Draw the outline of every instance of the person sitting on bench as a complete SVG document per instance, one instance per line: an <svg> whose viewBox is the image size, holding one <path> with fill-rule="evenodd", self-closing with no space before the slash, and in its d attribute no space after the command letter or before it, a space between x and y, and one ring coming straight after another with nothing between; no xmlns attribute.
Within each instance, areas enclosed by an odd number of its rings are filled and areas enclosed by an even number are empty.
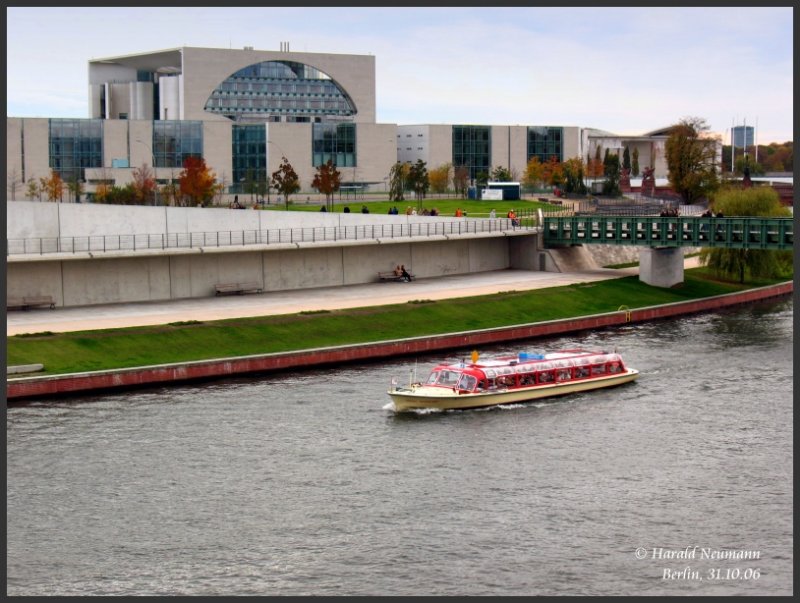
<svg viewBox="0 0 800 603"><path fill-rule="evenodd" d="M402 276L407 282L411 282L412 278L403 265L400 266Z"/></svg>

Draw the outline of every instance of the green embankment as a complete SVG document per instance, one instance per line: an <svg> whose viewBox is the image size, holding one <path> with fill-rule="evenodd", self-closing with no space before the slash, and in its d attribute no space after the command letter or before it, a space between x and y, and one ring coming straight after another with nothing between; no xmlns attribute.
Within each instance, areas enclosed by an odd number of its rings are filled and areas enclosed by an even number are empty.
<svg viewBox="0 0 800 603"><path fill-rule="evenodd" d="M684 283L670 290L645 285L636 277L521 292L511 291L490 295L441 301L417 300L404 304L299 314L232 319L201 323L181 323L159 326L77 332L60 334L38 333L17 335L7 338L8 366L43 362L46 374L59 374L248 355L412 337L528 323L617 311L623 304L630 309L712 296L772 284L763 280L742 285L715 280L703 269L686 270Z"/></svg>

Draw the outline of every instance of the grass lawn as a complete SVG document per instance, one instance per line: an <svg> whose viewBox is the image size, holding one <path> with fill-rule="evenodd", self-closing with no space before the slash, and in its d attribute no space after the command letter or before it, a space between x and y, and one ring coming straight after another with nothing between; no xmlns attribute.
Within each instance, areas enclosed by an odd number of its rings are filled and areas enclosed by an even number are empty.
<svg viewBox="0 0 800 603"><path fill-rule="evenodd" d="M487 201L453 198L426 198L420 206L415 199L411 198L404 201L348 200L340 201L336 199L333 210L337 213L342 213L347 205L352 213L360 213L362 205L367 207L372 214L388 214L389 209L396 206L400 214L404 214L407 207L417 208L438 209L440 216L455 216L456 208L461 208L470 217L488 217L490 210L495 208L497 217L505 217L510 209L514 209L517 214L528 211L534 211L539 208L551 211L562 209L557 206L532 200L502 201ZM289 211L319 211L324 203L298 203L290 202ZM286 211L285 204L273 204L266 208L275 211Z"/></svg>
<svg viewBox="0 0 800 603"><path fill-rule="evenodd" d="M716 280L703 268L686 270L684 284L670 289L651 287L632 277L592 283L519 292L511 291L490 295L441 301L417 300L404 304L320 312L232 319L208 322L177 323L168 325L54 334L48 333L15 335L7 338L7 365L42 363L45 367L44 374L58 374L257 354L430 335L543 321L616 311L623 305L631 309L717 295L779 282L752 282L744 285Z"/></svg>

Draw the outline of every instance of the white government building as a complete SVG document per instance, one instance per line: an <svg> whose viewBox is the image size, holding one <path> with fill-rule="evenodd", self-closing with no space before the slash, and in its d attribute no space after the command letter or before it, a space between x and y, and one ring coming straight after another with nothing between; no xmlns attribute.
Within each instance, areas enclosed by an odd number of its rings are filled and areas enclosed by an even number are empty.
<svg viewBox="0 0 800 603"><path fill-rule="evenodd" d="M7 174L9 199L25 199L27 183L57 171L65 182L80 181L89 197L100 182L124 186L133 180L133 169L154 166L159 185L177 181L186 156L201 156L229 195L253 190L253 183L267 182L285 155L299 175L302 193L309 192L317 167L331 159L338 166L344 185L360 191L386 191L390 168L397 162L424 160L430 170L446 163L469 168L471 179L500 165L520 177L531 157L564 159L594 157L596 146L616 152L638 148L640 166L654 166L656 178L666 177L663 147L667 136L665 129L631 137L578 126L445 124L405 125L376 123L376 73L374 56L293 52L284 43L279 51L187 47L91 60L88 64L88 87L90 114L87 119L7 117Z"/></svg>

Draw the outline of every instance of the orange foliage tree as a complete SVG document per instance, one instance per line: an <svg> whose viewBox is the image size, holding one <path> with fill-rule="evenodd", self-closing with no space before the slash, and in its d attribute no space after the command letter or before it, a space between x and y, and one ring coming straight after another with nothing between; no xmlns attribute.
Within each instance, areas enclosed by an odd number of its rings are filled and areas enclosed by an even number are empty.
<svg viewBox="0 0 800 603"><path fill-rule="evenodd" d="M141 168L137 168L133 170L133 185L137 201L141 203L150 203L151 197L154 197L156 188L156 181L152 172L144 163Z"/></svg>
<svg viewBox="0 0 800 603"><path fill-rule="evenodd" d="M60 176L56 171L52 170L50 176L47 178L40 179L49 201L62 201L65 186L64 182Z"/></svg>
<svg viewBox="0 0 800 603"><path fill-rule="evenodd" d="M341 174L330 158L327 162L317 167L317 171L312 182L312 187L326 196L326 208L331 211L333 208L332 198L334 193L339 190L341 182Z"/></svg>
<svg viewBox="0 0 800 603"><path fill-rule="evenodd" d="M180 192L183 198L189 201L192 206L200 205L204 206L208 205L213 198L217 190L216 177L214 173L210 171L202 157L190 156L184 160L183 169L179 176L179 183Z"/></svg>

